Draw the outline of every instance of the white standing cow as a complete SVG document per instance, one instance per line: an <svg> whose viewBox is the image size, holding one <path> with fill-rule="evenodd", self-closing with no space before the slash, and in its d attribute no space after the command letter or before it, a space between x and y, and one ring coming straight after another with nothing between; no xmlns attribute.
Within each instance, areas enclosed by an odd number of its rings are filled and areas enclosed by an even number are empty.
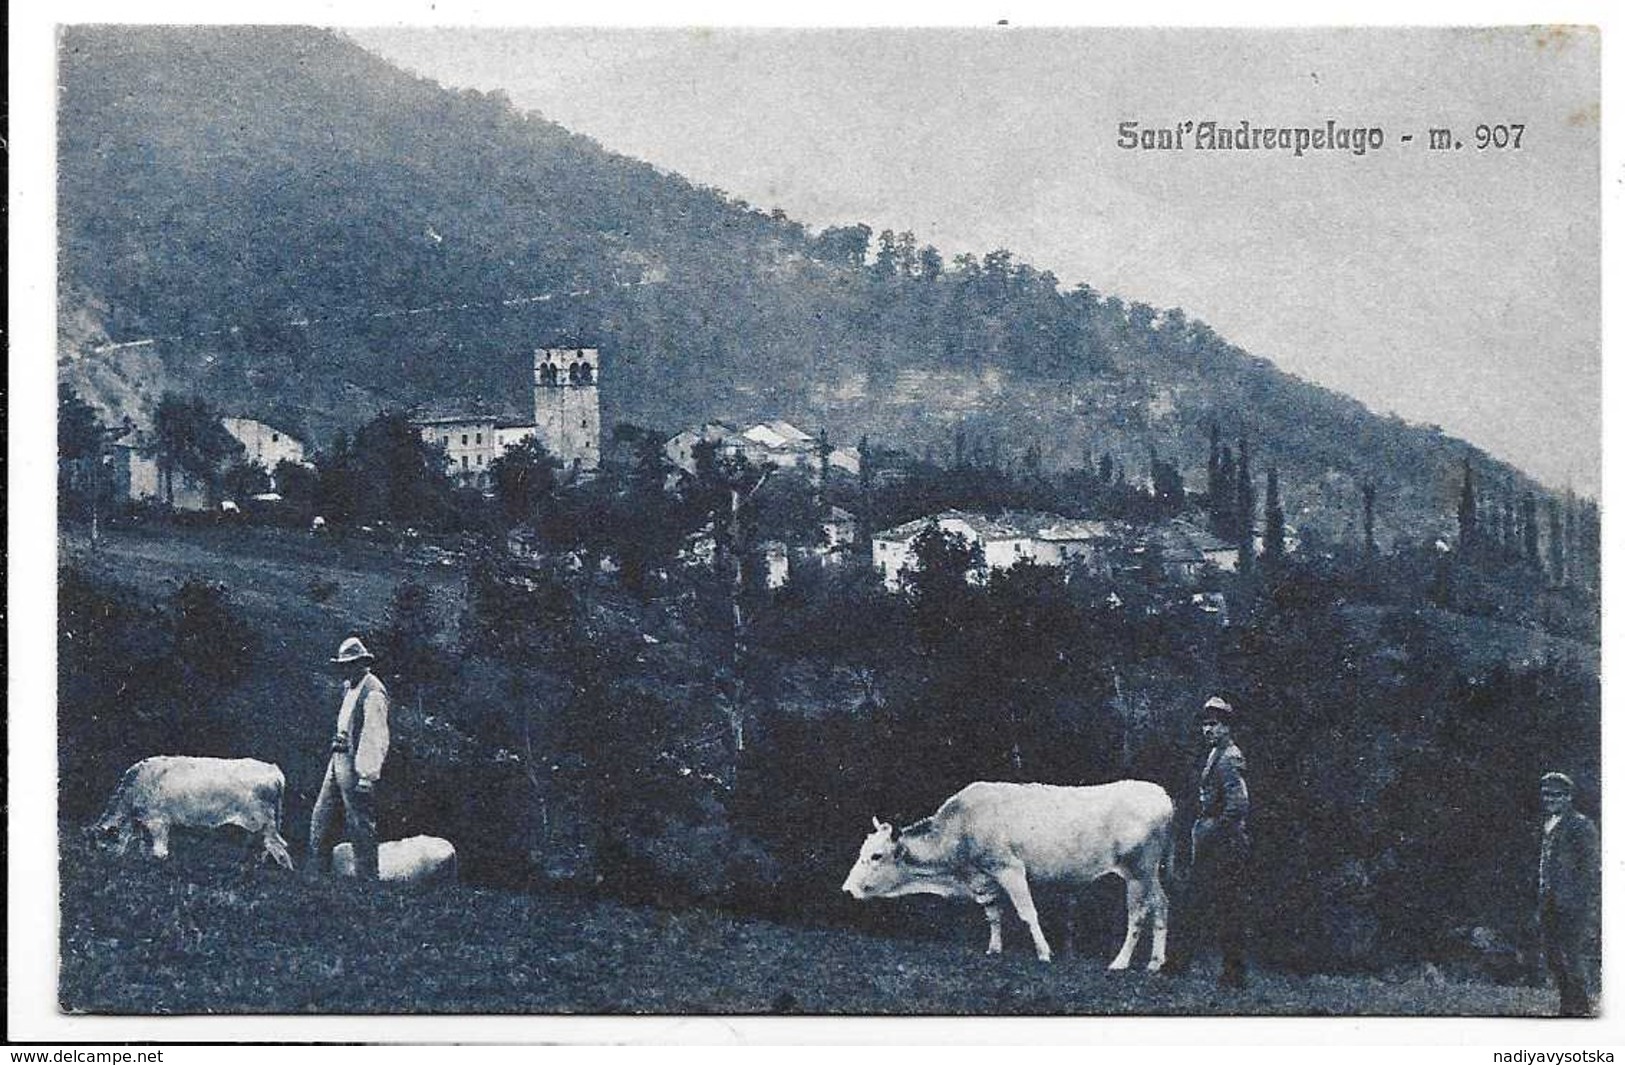
<svg viewBox="0 0 1625 1065"><path fill-rule="evenodd" d="M455 882L457 878L456 850L449 841L439 837L420 835L409 838L379 843L379 880L415 883L432 883ZM336 876L354 878L357 874L353 844L345 842L335 846L332 857L332 867Z"/></svg>
<svg viewBox="0 0 1625 1065"><path fill-rule="evenodd" d="M259 848L285 869L294 868L281 832L285 776L276 765L253 759L229 759L183 756L155 756L140 761L125 771L92 831L104 834L117 830L116 850L123 855L135 840L138 826L150 837L152 857L162 860L169 855L169 834L171 827L212 828L235 825L257 836Z"/></svg>
<svg viewBox="0 0 1625 1065"><path fill-rule="evenodd" d="M1116 874L1126 882L1128 929L1110 969L1127 969L1147 920L1153 933L1149 970L1158 971L1165 961L1168 903L1161 879L1162 861L1171 855L1173 804L1164 789L1151 782L1127 780L1103 785L1074 787L1037 784L975 782L946 800L934 815L900 830L877 820L841 890L860 900L920 893L971 898L983 906L990 930L987 954L1002 953L1001 919L998 895L1002 889L1030 931L1040 961L1052 958L1030 893L1029 880L1081 887L1107 874Z"/></svg>

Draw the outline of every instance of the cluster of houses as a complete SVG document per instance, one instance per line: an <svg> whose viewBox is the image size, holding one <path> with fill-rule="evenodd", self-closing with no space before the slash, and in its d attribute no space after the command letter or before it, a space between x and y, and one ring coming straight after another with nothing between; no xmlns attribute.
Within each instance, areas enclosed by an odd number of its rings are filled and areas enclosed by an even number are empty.
<svg viewBox="0 0 1625 1065"><path fill-rule="evenodd" d="M721 422L709 422L699 427L686 429L672 437L664 446L665 455L672 465L691 474L696 473L695 447L701 444L716 444L719 456L741 458L753 463L770 465L780 468L816 468L821 461L818 439L782 419L757 424L741 430ZM847 446L830 446L827 456L829 466L855 475L860 471L861 459L857 449Z"/></svg>
<svg viewBox="0 0 1625 1065"><path fill-rule="evenodd" d="M1193 584L1208 572L1234 572L1240 564L1239 546L1221 539L1193 523L1179 519L1141 530L1120 522L1068 518L1042 513L1007 512L996 517L949 509L873 534L872 558L886 588L895 592L903 587L907 572L917 564L914 548L918 538L933 528L959 537L980 552L982 565L966 575L968 580L984 584L993 573L1024 563L1083 570L1099 577L1126 570L1156 566L1164 578L1180 584Z"/></svg>
<svg viewBox="0 0 1625 1065"><path fill-rule="evenodd" d="M111 486L115 497L135 502L171 500L178 510L202 510L212 506L210 486L176 470L164 470L149 432L134 429L111 443L109 460ZM270 495L275 493L274 473L279 463L307 464L307 445L287 431L259 420L243 417L221 418L222 427L243 446L245 460L258 465L273 477Z"/></svg>
<svg viewBox="0 0 1625 1065"><path fill-rule="evenodd" d="M979 583L1022 562L1108 576L1126 569L1156 568L1164 579L1189 587L1209 573L1234 571L1239 565L1239 547L1182 518L1141 529L1116 522L1076 519L1041 513L982 514L950 509L871 534L871 560L887 590L899 591L916 560L914 548L920 536L933 528L955 535L979 550L980 564L967 577ZM414 412L410 421L425 441L444 450L447 475L466 488L489 489L491 464L509 448L535 438L574 472L589 474L600 464L600 354L597 348L539 348L532 353L534 409L527 416L476 402L428 404ZM860 471L861 457L857 449L824 441L781 419L740 428L717 421L682 430L665 442L663 452L672 466L691 475L697 471L697 446L715 444L718 454L783 469ZM114 446L114 483L119 494L131 500L172 498L176 508L201 509L211 505L207 488L177 473L169 485L145 434L129 434ZM793 564L842 565L856 558L860 534L857 518L838 507L827 507L819 544L796 552L780 540L761 545L767 587L787 584ZM272 473L280 462L306 463L307 445L288 432L252 418L222 418L223 427L243 445L246 459ZM710 528L693 533L682 555L691 562L709 560L715 551L715 533ZM534 553L535 544L510 542L515 553Z"/></svg>

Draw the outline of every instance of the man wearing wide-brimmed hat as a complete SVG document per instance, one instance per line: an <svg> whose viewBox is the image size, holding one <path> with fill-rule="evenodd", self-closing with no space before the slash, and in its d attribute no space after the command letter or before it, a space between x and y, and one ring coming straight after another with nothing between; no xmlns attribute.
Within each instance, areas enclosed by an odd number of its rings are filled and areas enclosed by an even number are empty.
<svg viewBox="0 0 1625 1065"><path fill-rule="evenodd" d="M326 873L341 830L354 847L357 877L364 880L378 879L378 850L374 802L375 790L389 748L388 699L383 683L370 671L374 657L358 636L344 639L330 664L344 675L342 699L326 772L313 811L310 834L308 869L314 874Z"/></svg>
<svg viewBox="0 0 1625 1065"><path fill-rule="evenodd" d="M1561 1016L1580 1017L1591 1015L1591 990L1597 953L1597 905L1600 895L1600 855L1598 833L1593 821L1573 808L1575 785L1571 777L1559 772L1548 772L1540 778L1540 795L1544 818L1538 880L1538 919L1547 965L1559 992L1559 1011Z"/></svg>

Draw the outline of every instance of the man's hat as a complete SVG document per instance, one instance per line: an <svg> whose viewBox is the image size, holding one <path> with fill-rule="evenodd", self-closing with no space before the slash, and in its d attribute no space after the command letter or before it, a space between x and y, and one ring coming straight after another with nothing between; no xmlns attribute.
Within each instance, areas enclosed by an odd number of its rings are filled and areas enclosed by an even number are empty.
<svg viewBox="0 0 1625 1065"><path fill-rule="evenodd" d="M1560 772L1548 772L1541 777L1540 784L1542 790L1557 790L1572 795L1576 788L1574 782L1569 776Z"/></svg>
<svg viewBox="0 0 1625 1065"><path fill-rule="evenodd" d="M1232 706L1223 698L1215 695L1209 698L1204 704L1199 717L1204 720L1216 720L1228 724L1233 718L1235 712Z"/></svg>
<svg viewBox="0 0 1625 1065"><path fill-rule="evenodd" d="M329 661L334 664L348 664L358 662L374 662L374 655L368 650L359 637L352 636L344 640L339 647L338 654Z"/></svg>

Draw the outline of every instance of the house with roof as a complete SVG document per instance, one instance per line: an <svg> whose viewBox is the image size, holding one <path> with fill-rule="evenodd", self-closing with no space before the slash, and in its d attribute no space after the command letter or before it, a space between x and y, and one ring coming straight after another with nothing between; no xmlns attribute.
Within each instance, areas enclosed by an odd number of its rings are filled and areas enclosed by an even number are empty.
<svg viewBox="0 0 1625 1065"><path fill-rule="evenodd" d="M831 505L820 522L821 534L821 543L826 551L846 551L851 549L856 543L858 529L856 516L843 508Z"/></svg>
<svg viewBox="0 0 1625 1065"><path fill-rule="evenodd" d="M817 469L819 465L817 438L783 419L758 423L741 430L715 420L698 427L685 429L668 440L664 446L665 455L672 464L692 474L697 471L692 449L699 443L716 443L720 455L740 457L752 463L787 468ZM856 475L861 467L861 457L855 447L832 448L829 457L830 466Z"/></svg>
<svg viewBox="0 0 1625 1065"><path fill-rule="evenodd" d="M914 544L921 535L934 527L963 538L970 544L982 548L983 568L966 576L975 583L984 583L990 573L1011 567L1023 560L1036 561L1038 550L1033 533L1017 525L979 514L952 509L914 520L875 534L872 539L873 565L880 571L884 587L892 591L901 590L906 573L914 567Z"/></svg>
<svg viewBox="0 0 1625 1065"><path fill-rule="evenodd" d="M958 535L983 550L984 571L969 578L981 584L993 573L1022 563L1067 568L1080 565L1092 571L1104 571L1112 551L1127 541L1127 530L1118 524L1090 519L1073 519L1045 513L1007 512L995 517L949 509L878 533L872 539L874 566L881 571L884 586L893 591L900 590L906 570L912 567L914 541L932 525Z"/></svg>
<svg viewBox="0 0 1625 1065"><path fill-rule="evenodd" d="M160 461L153 435L145 430L134 430L110 444L108 462L111 487L115 498L137 502L145 500L166 503L171 500L176 510L206 510L213 506L218 486L209 484L178 469L166 471ZM243 446L243 458L273 475L278 464L284 461L306 465L306 444L285 431L255 419L240 417L221 417L220 422L225 431Z"/></svg>
<svg viewBox="0 0 1625 1065"><path fill-rule="evenodd" d="M723 422L711 421L698 427L686 428L668 440L663 448L666 459L674 466L692 475L697 472L697 461L694 454L694 448L701 443L715 443L722 447L728 447L728 441L732 440L735 450L743 446L735 429Z"/></svg>
<svg viewBox="0 0 1625 1065"><path fill-rule="evenodd" d="M269 473L274 473L278 464L284 461L296 464L305 464L307 449L304 443L285 430L258 420L244 417L222 417L221 423L228 433L243 445L246 460L256 464Z"/></svg>
<svg viewBox="0 0 1625 1065"><path fill-rule="evenodd" d="M1234 572L1239 568L1240 554L1238 545L1220 538L1208 531L1187 521L1177 519L1147 530L1144 539L1145 546L1155 555L1164 575L1169 579L1185 583L1194 582L1208 568L1223 572Z"/></svg>
<svg viewBox="0 0 1625 1065"><path fill-rule="evenodd" d="M851 447L838 447L832 449L828 457L829 464L833 468L842 470L854 476L860 474L862 461L861 454L857 448Z"/></svg>
<svg viewBox="0 0 1625 1065"><path fill-rule="evenodd" d="M1017 519L1032 531L1035 546L1034 561L1042 565L1070 566L1082 565L1093 573L1105 570L1109 551L1124 542L1127 531L1117 524L1095 519L1077 519L1045 514L1022 515Z"/></svg>
<svg viewBox="0 0 1625 1065"><path fill-rule="evenodd" d="M178 470L166 472L159 461L157 449L151 435L144 431L134 431L109 445L109 480L114 498L134 502L150 501L160 503L172 502L176 510L204 510L211 506L208 487Z"/></svg>
<svg viewBox="0 0 1625 1065"><path fill-rule="evenodd" d="M510 446L536 434L535 424L511 412L501 411L479 399L449 401L429 404L414 410L409 420L425 442L444 449L447 475L462 487L484 488L490 485L489 468L492 462Z"/></svg>

